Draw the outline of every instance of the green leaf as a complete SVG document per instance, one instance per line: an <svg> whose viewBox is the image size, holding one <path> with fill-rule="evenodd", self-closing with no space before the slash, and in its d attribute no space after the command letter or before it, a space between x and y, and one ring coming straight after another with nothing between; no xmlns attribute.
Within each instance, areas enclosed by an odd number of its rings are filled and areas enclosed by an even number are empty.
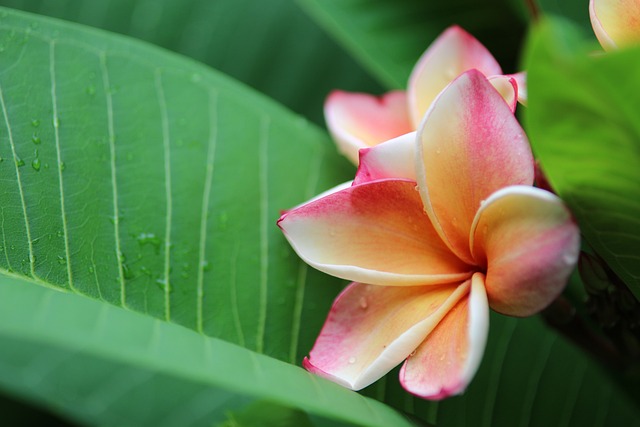
<svg viewBox="0 0 640 427"><path fill-rule="evenodd" d="M432 41L447 27L454 24L460 25L480 40L496 57L504 68L511 72L517 58L523 27L521 17L510 4L512 0L497 0L480 2L473 0L457 0L442 2L415 0L298 0L311 14L367 68L385 85L390 88L404 89L413 66Z"/></svg>
<svg viewBox="0 0 640 427"><path fill-rule="evenodd" d="M594 41L596 36L593 32L589 15L589 2L582 0L565 0L561 1L555 0L536 0L542 12L549 15L560 17L571 21L582 29L585 36L589 34Z"/></svg>
<svg viewBox="0 0 640 427"><path fill-rule="evenodd" d="M4 48L0 70L0 174L2 189L0 270L28 277L44 285L67 289L170 321L291 362L301 360L300 347L307 351L332 299L342 282L311 271L295 257L275 223L282 211L349 177L354 169L338 156L325 134L298 117L199 64L137 42L70 25L4 11L0 23L0 43Z"/></svg>
<svg viewBox="0 0 640 427"><path fill-rule="evenodd" d="M529 49L528 60L530 99L527 114L527 127L533 146L552 185L573 210L585 240L625 282L636 298L640 298L640 264L637 259L640 252L640 123L637 116L640 109L640 82L637 78L640 73L640 48L635 48L607 54L594 55L589 52L597 46L582 43L579 34L565 23L547 23L534 33Z"/></svg>
<svg viewBox="0 0 640 427"><path fill-rule="evenodd" d="M77 421L94 425L140 426L210 426L227 420L231 409L246 413L266 399L273 403L267 406L280 408L277 415L294 414L293 420L309 419L307 413L325 419L333 419L364 426L411 426L405 419L384 405L310 374L302 369L213 338L208 338L182 327L76 295L62 293L29 284L22 280L3 278L0 283L0 387L62 411Z"/></svg>
<svg viewBox="0 0 640 427"><path fill-rule="evenodd" d="M337 88L355 91L380 91L379 87L367 73L332 40L291 0L154 0L36 0L0 0L0 5L63 19L131 36L191 57L241 81L315 122L319 124L323 123L322 103L330 91Z"/></svg>

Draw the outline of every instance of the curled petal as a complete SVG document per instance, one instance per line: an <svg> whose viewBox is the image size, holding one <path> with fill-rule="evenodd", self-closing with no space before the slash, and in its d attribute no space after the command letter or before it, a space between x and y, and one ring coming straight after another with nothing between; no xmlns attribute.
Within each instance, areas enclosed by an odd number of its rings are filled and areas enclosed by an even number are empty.
<svg viewBox="0 0 640 427"><path fill-rule="evenodd" d="M308 358L304 362L305 368L351 389L358 390L365 387L380 378L405 359L425 338L455 304L468 293L470 280L461 285L398 287L375 286L356 283L350 284L335 301L323 328Z"/></svg>
<svg viewBox="0 0 640 427"><path fill-rule="evenodd" d="M470 70L462 75L443 91L427 114L418 131L416 161L417 182L424 203L425 209L442 238L459 257L468 263L473 262L469 247L469 236L472 222L481 202L498 189L511 185L523 184L532 185L534 176L534 161L526 136L504 99L478 70Z"/></svg>
<svg viewBox="0 0 640 427"><path fill-rule="evenodd" d="M405 92L397 91L390 92L380 97L359 93L350 93L334 90L326 100L324 110L328 128L338 146L339 150L355 164L358 164L358 151L363 148L369 147L415 130L409 119L406 96Z"/></svg>
<svg viewBox="0 0 640 427"><path fill-rule="evenodd" d="M420 197L415 189L415 182L404 180L381 180L354 186L297 208L283 215L278 222L288 240L301 258L314 267L331 275L354 281L379 285L415 285L448 283L469 278L471 268L460 261L450 252L438 237L423 209Z"/></svg>
<svg viewBox="0 0 640 427"><path fill-rule="evenodd" d="M471 243L474 256L480 265L486 266L486 287L490 305L495 311L512 316L527 316L542 310L561 293L577 261L580 241L578 228L573 221L569 212L560 199L551 193L534 187L516 186L500 190L487 199L478 212Z"/></svg>
<svg viewBox="0 0 640 427"><path fill-rule="evenodd" d="M600 43L605 50L613 50L619 47L636 43L640 43L640 3L636 0L590 0L589 10L592 27Z"/></svg>
<svg viewBox="0 0 640 427"><path fill-rule="evenodd" d="M360 160L354 183L357 184L370 181L389 178L395 178L416 180L415 169L415 148L416 132L412 132L399 137L382 143L374 147L362 149L360 152Z"/></svg>
<svg viewBox="0 0 640 427"><path fill-rule="evenodd" d="M517 86L517 94L518 102L526 106L527 104L528 94L526 76L526 72L521 72L513 74L503 76L515 79Z"/></svg>
<svg viewBox="0 0 640 427"><path fill-rule="evenodd" d="M489 310L484 285L484 276L479 272L472 277L470 294L458 302L418 348L415 354L409 357L402 368L400 374L400 382L406 390L425 399L437 400L462 393L473 378L480 364L486 344L489 324Z"/></svg>
<svg viewBox="0 0 640 427"><path fill-rule="evenodd" d="M507 103L512 112L514 112L517 106L519 89L516 81L513 77L498 75L500 76L492 76L488 78L489 81L493 87L497 90Z"/></svg>
<svg viewBox="0 0 640 427"><path fill-rule="evenodd" d="M426 112L439 93L452 81L465 71L475 68L487 76L503 74L501 68L489 51L475 38L458 26L452 26L442 33L423 54L414 68L408 83L408 92L409 112L414 126L417 127Z"/></svg>

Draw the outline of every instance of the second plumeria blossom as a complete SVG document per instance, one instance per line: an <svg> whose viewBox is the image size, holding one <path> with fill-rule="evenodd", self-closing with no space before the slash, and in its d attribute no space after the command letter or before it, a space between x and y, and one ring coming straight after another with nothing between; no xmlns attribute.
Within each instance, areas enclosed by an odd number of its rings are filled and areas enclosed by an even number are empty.
<svg viewBox="0 0 640 427"><path fill-rule="evenodd" d="M561 200L551 193L533 187L534 161L526 136L505 101L482 73L473 69L461 75L439 95L417 131L362 152L360 168L352 186L343 186L285 213L278 222L294 249L307 263L331 275L353 281L336 299L320 334L303 366L312 372L355 390L368 386L405 360L399 377L404 389L423 398L438 399L463 392L480 364L488 334L489 308L510 316L528 316L544 308L561 293L576 262L579 249L579 231Z"/></svg>
<svg viewBox="0 0 640 427"><path fill-rule="evenodd" d="M472 69L476 69L483 73L514 109L518 100L522 102L526 101L525 73L503 75L501 67L489 51L478 40L458 26L451 26L441 34L423 54L413 69L409 79L407 91L393 91L379 97L366 94L335 91L328 97L324 108L327 125L340 151L355 164L358 164L358 150L372 146L415 130L433 101L448 84L465 71Z"/></svg>

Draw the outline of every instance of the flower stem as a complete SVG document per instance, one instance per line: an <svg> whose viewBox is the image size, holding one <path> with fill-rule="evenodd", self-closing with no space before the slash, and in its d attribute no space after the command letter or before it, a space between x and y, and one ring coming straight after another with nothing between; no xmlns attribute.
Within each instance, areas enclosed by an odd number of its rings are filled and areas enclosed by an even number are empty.
<svg viewBox="0 0 640 427"><path fill-rule="evenodd" d="M525 0L525 3L530 14L533 22L538 22L540 18L540 10L536 0Z"/></svg>

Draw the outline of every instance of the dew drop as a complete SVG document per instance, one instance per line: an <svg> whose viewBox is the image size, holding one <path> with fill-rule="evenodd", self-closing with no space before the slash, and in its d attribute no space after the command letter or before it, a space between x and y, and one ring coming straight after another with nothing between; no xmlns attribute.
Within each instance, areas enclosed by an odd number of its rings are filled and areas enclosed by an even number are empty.
<svg viewBox="0 0 640 427"><path fill-rule="evenodd" d="M348 360L349 364L354 364L356 362L356 358L352 356L352 358L351 356Z"/></svg>
<svg viewBox="0 0 640 427"><path fill-rule="evenodd" d="M85 91L90 96L94 96L96 93L96 88L92 85L91 85L87 87Z"/></svg>
<svg viewBox="0 0 640 427"><path fill-rule="evenodd" d="M31 122L31 124L32 126L38 128L40 124L40 120L36 119L33 119Z"/></svg>
<svg viewBox="0 0 640 427"><path fill-rule="evenodd" d="M361 297L359 303L361 309L366 310L368 307L368 303L366 298L365 297Z"/></svg>
<svg viewBox="0 0 640 427"><path fill-rule="evenodd" d="M57 128L60 126L60 120L56 115L53 119L53 125L56 129Z"/></svg>
<svg viewBox="0 0 640 427"><path fill-rule="evenodd" d="M64 256L58 255L57 258L58 264L63 265L66 263L66 258Z"/></svg>
<svg viewBox="0 0 640 427"><path fill-rule="evenodd" d="M25 165L25 164L24 160L23 160L19 158L17 158L15 162L16 162L16 166L21 167Z"/></svg>
<svg viewBox="0 0 640 427"><path fill-rule="evenodd" d="M65 162L60 162L59 166L60 170L60 171L64 171L66 168Z"/></svg>
<svg viewBox="0 0 640 427"><path fill-rule="evenodd" d="M34 133L32 137L32 142L37 145L41 144L41 140L39 136L35 133Z"/></svg>
<svg viewBox="0 0 640 427"><path fill-rule="evenodd" d="M211 264L208 260L204 260L201 265L204 272L212 270L211 269Z"/></svg>
<svg viewBox="0 0 640 427"><path fill-rule="evenodd" d="M31 164L33 169L36 171L40 171L41 166L41 162L39 158L35 158L32 162Z"/></svg>
<svg viewBox="0 0 640 427"><path fill-rule="evenodd" d="M89 273L94 273L95 271L95 270L93 266L89 266L90 267L88 269Z"/></svg>

